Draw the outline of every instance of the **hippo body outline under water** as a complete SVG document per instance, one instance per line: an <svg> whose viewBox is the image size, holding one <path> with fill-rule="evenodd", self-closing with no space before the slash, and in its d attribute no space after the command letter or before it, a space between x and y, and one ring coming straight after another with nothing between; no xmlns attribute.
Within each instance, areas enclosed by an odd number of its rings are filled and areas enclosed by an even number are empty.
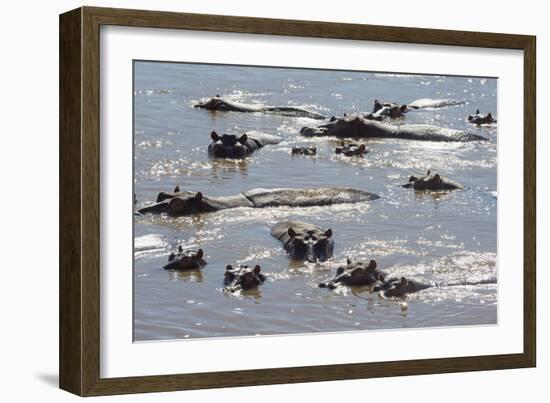
<svg viewBox="0 0 550 403"><path fill-rule="evenodd" d="M226 209L244 207L253 208L280 207L284 206L293 207L302 207L321 206L346 203L356 203L376 200L380 198L377 194L353 188L333 187L331 188L313 188L305 189L283 188L268 189L258 188L234 195L218 197L205 196L200 192L159 193L156 204L139 209L137 213L142 214L150 213L155 214L167 213L172 216L178 216L214 212Z"/></svg>
<svg viewBox="0 0 550 403"><path fill-rule="evenodd" d="M333 256L334 242L332 236L333 234L331 229L323 230L316 225L310 224L302 221L288 220L279 222L272 227L271 231L271 235L283 243L283 247L293 260L306 260L312 262L318 261L322 262L327 260Z"/></svg>
<svg viewBox="0 0 550 403"><path fill-rule="evenodd" d="M267 278L261 271L260 265L257 265L252 269L245 265L240 265L234 269L232 265L227 265L224 274L224 291L232 292L252 290L257 288L265 282Z"/></svg>
<svg viewBox="0 0 550 403"><path fill-rule="evenodd" d="M394 125L364 118L364 117L356 115L352 115L339 118L331 118L329 122L319 125L316 127L305 126L300 129L300 134L307 137L314 137L331 136L339 138L382 138L427 141L454 142L485 141L489 141L485 137L465 131L446 128L425 124Z"/></svg>
<svg viewBox="0 0 550 403"><path fill-rule="evenodd" d="M220 158L243 158L250 155L255 151L269 144L277 144L282 140L280 137L274 136L259 132L253 131L245 133L238 137L235 135L224 134L220 136L215 131L211 131L211 142L208 147L208 154L213 157Z"/></svg>
<svg viewBox="0 0 550 403"><path fill-rule="evenodd" d="M307 110L302 108L289 106L266 106L240 103L227 100L217 96L204 101L199 102L193 105L195 108L199 108L216 111L229 111L249 113L261 113L272 114L291 117L302 117L321 120L326 119L325 115Z"/></svg>
<svg viewBox="0 0 550 403"><path fill-rule="evenodd" d="M406 188L412 188L419 191L428 190L438 191L443 190L463 190L464 186L457 182L449 178L442 176L438 174L432 174L429 170L426 175L421 177L413 176L415 175L409 177L409 182L405 184L401 185L401 187Z"/></svg>

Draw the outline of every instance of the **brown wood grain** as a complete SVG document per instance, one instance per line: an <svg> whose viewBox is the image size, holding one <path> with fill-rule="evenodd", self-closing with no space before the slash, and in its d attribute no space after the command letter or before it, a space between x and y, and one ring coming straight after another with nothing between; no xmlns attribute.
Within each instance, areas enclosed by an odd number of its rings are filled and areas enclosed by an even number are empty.
<svg viewBox="0 0 550 403"><path fill-rule="evenodd" d="M534 36L411 28L274 19L85 7L60 15L60 388L83 396L287 383L323 381L349 379L531 367L536 365L536 116L536 44ZM327 38L524 50L524 201L524 353L517 354L355 364L334 365L121 378L100 378L100 198L99 71L99 31L101 25L112 25Z"/></svg>

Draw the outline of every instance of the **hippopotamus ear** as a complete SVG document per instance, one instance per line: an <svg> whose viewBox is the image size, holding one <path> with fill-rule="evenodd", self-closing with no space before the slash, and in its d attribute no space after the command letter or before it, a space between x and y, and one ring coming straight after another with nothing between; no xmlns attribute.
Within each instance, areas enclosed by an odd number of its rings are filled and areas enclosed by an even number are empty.
<svg viewBox="0 0 550 403"><path fill-rule="evenodd" d="M419 179L415 176L412 175L410 176L408 181L410 182L414 182L418 180Z"/></svg>
<svg viewBox="0 0 550 403"><path fill-rule="evenodd" d="M331 122L333 122L337 120L337 119L334 115L328 120Z"/></svg>
<svg viewBox="0 0 550 403"><path fill-rule="evenodd" d="M400 284L400 285L405 286L407 285L407 279L405 277L401 277Z"/></svg>
<svg viewBox="0 0 550 403"><path fill-rule="evenodd" d="M232 265L227 265L226 267L226 271L230 271L233 270Z"/></svg>
<svg viewBox="0 0 550 403"><path fill-rule="evenodd" d="M403 105L401 105L400 110L402 113L406 111L407 109L407 105L405 104Z"/></svg>
<svg viewBox="0 0 550 403"><path fill-rule="evenodd" d="M349 265L352 263L352 262L350 258L348 256L347 258L347 262L346 260L348 266Z"/></svg>
<svg viewBox="0 0 550 403"><path fill-rule="evenodd" d="M370 260L368 267L369 269L374 270L377 268L377 264L375 260Z"/></svg>
<svg viewBox="0 0 550 403"><path fill-rule="evenodd" d="M359 147L359 151L362 153L364 153L366 149L366 145L365 144L361 144Z"/></svg>
<svg viewBox="0 0 550 403"><path fill-rule="evenodd" d="M471 115L469 115L467 119L469 120L467 121L469 121L473 120L473 116Z"/></svg>
<svg viewBox="0 0 550 403"><path fill-rule="evenodd" d="M492 114L489 112L487 116L488 119L492 119Z"/></svg>
<svg viewBox="0 0 550 403"><path fill-rule="evenodd" d="M245 144L247 142L248 138L247 134L245 132L244 135L243 133L239 139L239 141L241 144Z"/></svg>
<svg viewBox="0 0 550 403"><path fill-rule="evenodd" d="M211 134L211 139L215 142L219 140L220 138L218 134L214 131L212 131Z"/></svg>
<svg viewBox="0 0 550 403"><path fill-rule="evenodd" d="M203 198L203 194L201 192L197 192L194 198L195 198L196 201L201 201Z"/></svg>
<svg viewBox="0 0 550 403"><path fill-rule="evenodd" d="M179 185L176 185L175 189L174 187L174 193L179 193L180 191Z"/></svg>
<svg viewBox="0 0 550 403"><path fill-rule="evenodd" d="M259 274L261 270L261 269L260 265L256 265L253 270L253 271L255 274Z"/></svg>
<svg viewBox="0 0 550 403"><path fill-rule="evenodd" d="M183 252L183 248L180 244L178 247L178 253L182 253Z"/></svg>
<svg viewBox="0 0 550 403"><path fill-rule="evenodd" d="M325 233L325 235L328 239L329 238L331 237L333 233L332 234L332 229L329 228Z"/></svg>
<svg viewBox="0 0 550 403"><path fill-rule="evenodd" d="M476 111L476 114L480 114L480 110L478 108Z"/></svg>
<svg viewBox="0 0 550 403"><path fill-rule="evenodd" d="M288 235L292 238L296 236L297 235L295 231L294 231L292 227L289 227L288 232L287 230Z"/></svg>
<svg viewBox="0 0 550 403"><path fill-rule="evenodd" d="M173 252L169 255L168 260L169 262L175 259L176 256Z"/></svg>
<svg viewBox="0 0 550 403"><path fill-rule="evenodd" d="M199 259L203 257L203 249L199 249L194 257Z"/></svg>

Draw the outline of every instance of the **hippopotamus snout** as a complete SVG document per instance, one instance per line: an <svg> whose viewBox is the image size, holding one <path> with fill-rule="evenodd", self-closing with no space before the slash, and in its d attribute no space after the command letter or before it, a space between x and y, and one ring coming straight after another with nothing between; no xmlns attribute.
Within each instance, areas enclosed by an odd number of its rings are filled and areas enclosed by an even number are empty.
<svg viewBox="0 0 550 403"><path fill-rule="evenodd" d="M287 245L287 249L292 259L299 260L306 260L310 262L323 262L329 259L333 253L333 243L331 239L333 230L329 229L322 234L315 233L314 231L308 231L304 234L297 234L292 227L288 229L288 234L291 238Z"/></svg>

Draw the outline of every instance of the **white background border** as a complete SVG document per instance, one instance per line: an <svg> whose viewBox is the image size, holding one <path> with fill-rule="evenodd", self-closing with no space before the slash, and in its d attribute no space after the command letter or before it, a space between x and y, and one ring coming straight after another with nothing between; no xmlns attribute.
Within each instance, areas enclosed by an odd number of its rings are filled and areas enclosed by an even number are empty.
<svg viewBox="0 0 550 403"><path fill-rule="evenodd" d="M523 99L523 53L518 51L417 45L388 44L335 40L328 40L113 27L104 27L101 36L101 143L102 147L101 220L101 377L145 375L305 365L310 365L522 352L522 290L523 202L522 187L499 186L499 212L508 212L505 225L499 225L499 326L309 335L273 336L253 338L145 343L131 343L132 320L131 239L132 218L128 213L132 191L132 114L132 59L145 59L257 65L286 66L488 76L499 76L499 162L499 179L505 177L507 183L522 183L523 173L523 142L523 121L517 111L518 101ZM250 351L261 351L263 354L242 355L239 361L220 359L244 345ZM383 349L359 348L366 345L392 347Z"/></svg>

